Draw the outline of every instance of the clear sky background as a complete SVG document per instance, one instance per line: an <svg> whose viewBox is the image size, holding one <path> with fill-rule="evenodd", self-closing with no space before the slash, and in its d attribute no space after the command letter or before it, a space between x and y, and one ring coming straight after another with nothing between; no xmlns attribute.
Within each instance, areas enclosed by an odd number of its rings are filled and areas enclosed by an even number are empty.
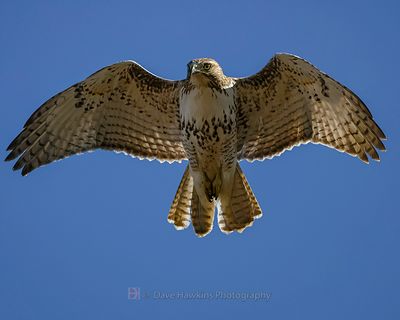
<svg viewBox="0 0 400 320"><path fill-rule="evenodd" d="M77 156L40 168L25 178L12 171L12 163L0 163L0 319L208 319L217 318L243 319L251 315L266 319L400 319L399 298L400 279L399 132L399 93L400 9L397 1L123 1L3 1L0 5L0 114L0 157L6 158L6 147L32 112L48 98L104 66L125 59L134 59L157 75L173 79L185 78L187 61L199 57L214 57L230 76L245 76L258 72L275 52L290 52L305 58L356 92L366 103L389 138L381 163L366 165L352 157L321 146L309 145L298 148L270 161L241 164L264 212L264 216L242 234L223 235L217 227L206 238L198 239L191 228L179 232L167 223L167 214L186 164L169 165L139 160L103 151ZM157 299L153 294L182 292L214 294L218 291L241 293L265 292L273 294L269 300L211 299ZM150 296L137 301L128 299L128 287L137 287Z"/></svg>

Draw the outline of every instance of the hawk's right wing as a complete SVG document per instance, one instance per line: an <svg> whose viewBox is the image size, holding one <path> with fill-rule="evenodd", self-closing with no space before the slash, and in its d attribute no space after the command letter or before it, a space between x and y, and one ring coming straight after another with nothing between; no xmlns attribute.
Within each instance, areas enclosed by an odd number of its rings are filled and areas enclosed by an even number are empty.
<svg viewBox="0 0 400 320"><path fill-rule="evenodd" d="M124 152L137 157L171 162L185 159L186 155L182 145L179 124L179 97L182 81L171 81L160 78L150 73L133 61L126 61L103 68L83 81L58 94L43 104L27 121L22 132L15 138L8 148L10 152L6 160L11 160L20 157L14 166L14 170L22 169L23 176L39 166L71 155L99 148Z"/></svg>
<svg viewBox="0 0 400 320"><path fill-rule="evenodd" d="M350 90L302 59L288 54L277 54L271 60L261 71L251 77L236 79L236 103L238 107L238 159L255 160L261 160L279 155L286 150L290 150L295 146L309 142L325 145L358 157L365 162L368 162L367 154L375 160L379 160L379 156L375 149L386 150L381 140L385 139L385 135L375 122L370 112L363 102Z"/></svg>

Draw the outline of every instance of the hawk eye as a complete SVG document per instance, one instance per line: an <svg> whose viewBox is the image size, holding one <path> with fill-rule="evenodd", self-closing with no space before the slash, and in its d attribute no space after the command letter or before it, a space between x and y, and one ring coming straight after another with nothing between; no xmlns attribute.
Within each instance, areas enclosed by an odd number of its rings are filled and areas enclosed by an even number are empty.
<svg viewBox="0 0 400 320"><path fill-rule="evenodd" d="M211 68L211 64L209 63L204 63L203 66L204 70L209 70Z"/></svg>

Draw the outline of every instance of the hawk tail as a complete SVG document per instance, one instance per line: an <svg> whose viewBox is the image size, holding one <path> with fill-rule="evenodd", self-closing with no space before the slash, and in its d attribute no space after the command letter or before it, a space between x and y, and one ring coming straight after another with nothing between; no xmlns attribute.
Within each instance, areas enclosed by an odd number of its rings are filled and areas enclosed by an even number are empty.
<svg viewBox="0 0 400 320"><path fill-rule="evenodd" d="M190 174L189 170L189 166L187 166L182 179L179 186L172 204L168 216L168 222L173 224L177 230L181 230L187 228L190 223L191 219L190 220L192 198L193 188L193 180Z"/></svg>
<svg viewBox="0 0 400 320"><path fill-rule="evenodd" d="M175 196L168 215L168 222L173 224L177 230L181 230L187 228L191 221L192 221L195 232L197 236L202 237L208 234L212 230L215 207L215 202L213 201L209 203L204 207L199 200L199 198L193 186L193 179L190 174L189 165L185 171L182 179Z"/></svg>
<svg viewBox="0 0 400 320"><path fill-rule="evenodd" d="M215 209L215 201L208 202L205 207L200 201L199 198L194 188L193 192L192 203L192 208L191 216L194 229L197 236L202 237L206 236L212 230L213 226L214 215Z"/></svg>
<svg viewBox="0 0 400 320"><path fill-rule="evenodd" d="M237 164L232 187L232 191L228 197L221 194L218 210L218 223L221 230L226 233L230 233L234 231L242 232L246 228L252 225L254 220L262 216L262 211L250 186L238 163Z"/></svg>

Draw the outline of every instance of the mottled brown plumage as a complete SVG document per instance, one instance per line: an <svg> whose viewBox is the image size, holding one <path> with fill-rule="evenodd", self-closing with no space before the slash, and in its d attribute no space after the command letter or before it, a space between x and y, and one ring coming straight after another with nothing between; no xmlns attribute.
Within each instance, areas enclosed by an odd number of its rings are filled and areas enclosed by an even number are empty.
<svg viewBox="0 0 400 320"><path fill-rule="evenodd" d="M142 158L170 161L180 161L187 158L181 142L179 126L179 111L177 107L179 103L179 91L182 85L181 81L170 81L159 78L148 72L135 62L128 61L115 64L100 70L81 82L74 85L45 102L27 121L22 132L15 138L8 148L11 152L5 160L11 160L20 157L14 166L14 170L22 169L22 175L26 174L40 166L71 155L99 148L123 152Z"/></svg>
<svg viewBox="0 0 400 320"><path fill-rule="evenodd" d="M189 159L189 164L185 172L168 215L168 221L174 224L177 229L184 229L192 222L197 235L203 236L212 230L215 205L218 209L218 223L223 232L242 231L262 215L259 205L238 163L241 160L260 160L273 157L298 145L310 142L325 145L358 157L366 163L369 158L380 160L376 149L385 150L382 140L386 137L375 122L365 104L351 91L301 58L287 54L276 54L260 72L247 78L233 78L225 76L221 68L215 60L206 58L193 60L188 65L188 77L182 81L173 81L159 78L132 61L121 62L102 69L50 99L31 115L21 132L7 148L10 152L6 160L18 159L14 166L14 170L22 169L23 176L40 166L71 155L99 148L126 153L136 157L171 162Z"/></svg>
<svg viewBox="0 0 400 320"><path fill-rule="evenodd" d="M379 160L379 156L375 149L386 150L381 140L386 137L373 119L371 113L362 101L350 90L302 59L295 56L284 54L278 54L258 73L250 77L237 80L237 103L240 107L239 112L242 116L238 124L239 131L238 136L243 140L238 144L239 158L249 160L263 160L280 154L284 151L298 145L310 142L325 145L358 157L363 161L368 163L367 153L373 160Z"/></svg>

